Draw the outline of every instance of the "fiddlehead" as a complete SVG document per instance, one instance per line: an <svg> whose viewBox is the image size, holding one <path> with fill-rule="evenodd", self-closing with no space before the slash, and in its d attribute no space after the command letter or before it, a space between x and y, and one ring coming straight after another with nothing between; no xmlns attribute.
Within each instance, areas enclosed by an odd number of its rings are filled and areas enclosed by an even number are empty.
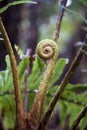
<svg viewBox="0 0 87 130"><path fill-rule="evenodd" d="M47 64L46 69L44 73L43 78L41 82L39 87L38 92L35 98L34 103L30 112L30 113L28 117L29 124L36 127L38 124L41 118L41 116L43 112L45 101L47 91L48 87L53 75L56 62L58 55L58 49L57 45L54 41L47 39L45 39L38 43L36 50L37 55L41 58L46 61Z"/></svg>

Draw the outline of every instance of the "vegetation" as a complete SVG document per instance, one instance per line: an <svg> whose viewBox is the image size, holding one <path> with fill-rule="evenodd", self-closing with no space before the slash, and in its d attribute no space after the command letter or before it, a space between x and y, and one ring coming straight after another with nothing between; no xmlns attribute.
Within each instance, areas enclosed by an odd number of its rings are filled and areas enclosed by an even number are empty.
<svg viewBox="0 0 87 130"><path fill-rule="evenodd" d="M55 108L58 107L60 108L60 116L62 124L64 125L64 122L68 114L70 115L69 129L71 130L75 130L78 125L81 130L82 130L86 127L87 123L86 118L87 118L86 114L87 110L87 84L70 84L69 82L80 62L82 58L87 52L87 34L85 37L83 45L79 48L78 52L72 62L62 81L59 85L55 84L58 80L63 72L66 65L67 63L68 65L68 60L64 58L60 58L57 60L59 51L57 45L57 41L59 38L60 31L63 15L64 15L65 7L67 0L64 0L60 1L60 8L56 26L55 31L54 31L52 40L48 39L43 40L37 45L36 50L37 56L33 57L25 55L21 49L17 46L15 46L15 48L20 58L20 61L18 65L17 65L14 53L8 36L2 21L0 17L0 31L2 35L8 54L6 57L6 62L7 66L5 71L0 71L0 110L1 126L3 130L15 129L16 130L44 130ZM8 4L4 7L0 9L0 13L4 12L9 6L24 3L33 3L35 2L27 1L15 1ZM82 1L83 0L79 0L83 4L87 5L87 4L86 0ZM26 102L26 95L28 99L28 102ZM79 89L80 93L78 91ZM31 66L32 63L32 68Z"/></svg>

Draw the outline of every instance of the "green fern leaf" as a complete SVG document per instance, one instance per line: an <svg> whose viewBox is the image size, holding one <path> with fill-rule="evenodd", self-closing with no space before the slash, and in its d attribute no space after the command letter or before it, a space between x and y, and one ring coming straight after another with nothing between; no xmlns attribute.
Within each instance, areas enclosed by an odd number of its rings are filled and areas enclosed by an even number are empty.
<svg viewBox="0 0 87 130"><path fill-rule="evenodd" d="M63 92L60 98L62 100L67 101L65 102L70 102L74 104L81 105L85 105L87 102L87 96L86 98L87 92L84 90L87 90L87 84L68 84L66 87L65 91ZM60 87L57 85L49 89L48 93L52 96L53 96L58 89Z"/></svg>
<svg viewBox="0 0 87 130"><path fill-rule="evenodd" d="M26 57L23 52L19 47L20 46L15 45L14 47L16 51L17 52L20 59L22 59Z"/></svg>
<svg viewBox="0 0 87 130"><path fill-rule="evenodd" d="M39 58L35 58L35 62L34 60L32 71L28 79L29 89L34 90L35 88L36 90L39 85L44 71L45 67L45 65L43 61Z"/></svg>
<svg viewBox="0 0 87 130"><path fill-rule="evenodd" d="M20 1L14 1L9 3L5 6L0 9L0 14L7 10L8 8L14 5L17 5L25 3L34 4L35 4L37 3L32 1L26 0L22 0L24 1L18 0Z"/></svg>
<svg viewBox="0 0 87 130"><path fill-rule="evenodd" d="M26 70L28 65L29 65L29 57L28 56L26 57L19 63L18 67L20 82L22 78L23 76L24 78L24 74Z"/></svg>
<svg viewBox="0 0 87 130"><path fill-rule="evenodd" d="M87 84L68 84L67 87L68 90L75 92L82 92L86 90L87 90Z"/></svg>
<svg viewBox="0 0 87 130"><path fill-rule="evenodd" d="M15 124L15 108L14 110L15 107L13 97L13 95L5 95L7 96L0 97L0 114L3 110L4 116L3 124L4 128L5 129L13 129Z"/></svg>
<svg viewBox="0 0 87 130"><path fill-rule="evenodd" d="M52 87L53 85L59 78L61 74L62 74L65 67L68 62L68 59L62 58L61 58L57 61L56 66L54 72L54 74L52 80L50 84L51 84Z"/></svg>
<svg viewBox="0 0 87 130"><path fill-rule="evenodd" d="M87 6L87 0L79 0L83 5Z"/></svg>

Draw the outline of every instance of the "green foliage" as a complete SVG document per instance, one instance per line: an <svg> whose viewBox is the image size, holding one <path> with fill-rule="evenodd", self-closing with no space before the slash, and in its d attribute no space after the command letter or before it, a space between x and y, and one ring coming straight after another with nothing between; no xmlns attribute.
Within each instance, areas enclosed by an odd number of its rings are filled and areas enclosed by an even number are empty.
<svg viewBox="0 0 87 130"><path fill-rule="evenodd" d="M75 119L79 112L84 106L86 103L87 105L87 91L86 93L87 88L87 84L78 84L72 85L74 84L68 84L66 87L65 91L63 92L57 105L57 106L60 110L60 115L62 124L64 124L65 119L68 114L70 115L70 124L69 122L70 126ZM5 71L1 71L0 74L0 119L2 114L3 113L4 113L4 117L3 124L5 129L11 129L14 127L15 119L15 108L13 84L12 74L9 56L7 54L6 59L6 61L7 67ZM30 110L34 100L34 98L36 94L46 66L44 62L40 59L37 57L36 57L33 63L33 67L31 73L27 78L28 78L28 93L29 91L28 98L28 109ZM46 108L55 94L55 93L58 89L61 86L55 85L55 82L58 80L62 73L65 67L68 62L68 60L64 58L60 58L57 62L54 72L53 78L49 85L49 89L48 91L46 103ZM25 83L25 78L27 67L30 67L30 62L31 62L29 57L24 55L22 50L17 46L15 46L15 48L17 51L20 58L20 62L18 66L19 78L20 78L21 88L22 95L24 95ZM14 1L9 3L5 6L0 9L0 14L4 12L6 10L11 6L24 3L34 3L32 4L36 3L28 0L16 0ZM80 123L79 125L81 129L82 130L83 130L87 123L87 117L84 117ZM65 27L68 28L69 33L70 32L74 30L71 28L71 24L67 26L68 17L67 20L65 17L65 22L63 26L64 30L67 30L65 28ZM87 1L85 0L79 0L80 2L86 6L87 6ZM67 9L68 12L73 13L73 12ZM76 11L74 14L78 15L77 14ZM87 30L86 26L84 29ZM63 37L64 35L64 31L63 32ZM3 40L1 37L0 40ZM0 2L2 1L4 0L0 0ZM84 19L83 17L84 21L87 21ZM42 29L43 31L45 30L43 29Z"/></svg>
<svg viewBox="0 0 87 130"><path fill-rule="evenodd" d="M1 71L0 74L0 101L1 99L0 106L0 114L4 108L5 110L6 108L6 112L4 114L5 117L4 124L6 128L12 128L14 126L15 116L15 111L13 91L13 82L11 70L10 60L8 54L6 57L6 61L7 67L5 71ZM33 103L34 97L37 91L35 90L37 90L43 75L45 67L46 67L45 63L40 59L37 56L34 61L32 71L28 78L29 95L28 100L29 100L29 104L28 105L29 109L30 109ZM28 65L29 67L29 57L24 55L22 51L16 46L16 50L17 50L20 57L22 56L23 58L20 62L18 66L19 76L20 78L21 88L22 93L24 90L25 84L24 86L25 74L27 67ZM64 68L67 62L67 60L65 59L59 59L56 66L55 70L54 77L50 85L52 86L52 84L56 81L63 71ZM60 69L58 72L58 68L56 67L60 67ZM11 122L13 123L9 123L9 119ZM7 115L9 114L10 116ZM21 51L18 51L19 50Z"/></svg>
<svg viewBox="0 0 87 130"><path fill-rule="evenodd" d="M65 90L61 96L57 106L60 110L60 115L62 124L64 124L64 121L68 113L69 115L70 113L70 125L74 120L76 116L84 105L87 103L87 92L84 90L87 90L87 84L79 84L71 85L73 84L68 84ZM13 86L13 82L11 70L10 61L8 54L6 57L6 61L7 67L5 71L1 71L0 74L0 116L2 112L4 109L4 121L3 123L5 128L7 129L12 128L14 127L15 117L15 107L14 103ZM33 66L31 74L27 77L28 79L28 87L29 91L28 100L28 109L29 111L33 103L34 98L36 94L45 69L46 67L45 63L40 59L37 57L36 57L33 63ZM63 71L65 67L68 62L68 60L63 58L60 58L57 62L55 69L53 78L51 82L50 83L48 92L47 97L46 103L46 107L47 109L49 102L50 104L51 99L59 87L58 85L54 85L55 83L59 78ZM27 67L30 65L29 57L24 55L22 51L19 47L15 46L16 49L20 58L21 58L20 62L18 66L19 76L20 77L21 89L22 93L24 93L25 83L25 76ZM87 118L85 118L81 121L80 125L80 126L82 130L85 126L87 122L84 123L84 125L81 125L84 121Z"/></svg>
<svg viewBox="0 0 87 130"><path fill-rule="evenodd" d="M6 95L2 97L2 96L0 96L0 116L2 114L3 111L3 116L5 116L3 117L4 120L3 120L3 125L4 125L5 130L7 130L7 129L12 128L14 127L14 122L15 122L15 105L14 105L13 95ZM1 116L0 117L1 117Z"/></svg>
<svg viewBox="0 0 87 130"><path fill-rule="evenodd" d="M35 4L37 3L29 0L17 0L19 1L14 1L9 3L5 6L0 9L0 14L7 10L8 8L14 5L17 5L25 3L34 4ZM0 1L0 2L3 1L3 0Z"/></svg>
<svg viewBox="0 0 87 130"><path fill-rule="evenodd" d="M68 84L66 87L66 88L62 94L60 98L60 101L58 102L58 106L57 106L60 110L60 115L62 124L64 124L64 122L66 118L67 115L70 115L70 121L69 123L71 126L72 122L73 122L80 111L84 106L85 105L87 104L87 90L86 92L87 88L87 84L74 84L76 85L72 84ZM49 103L51 99L55 93L56 91L59 87L60 86L55 85L57 86L52 87L52 89L50 89L48 93L50 94L47 96L50 96L48 99L47 103ZM81 130L83 130L86 126L87 123L86 120L87 117L85 116L79 125ZM84 126L83 124L84 121Z"/></svg>
<svg viewBox="0 0 87 130"><path fill-rule="evenodd" d="M5 71L1 71L0 74L0 114L4 109L4 122L3 122L5 129L13 128L14 127L15 117L15 107L14 103L13 88L13 82L11 70L10 61L9 56L6 56L7 69ZM29 63L29 57L25 57L20 63L18 66L20 80L21 82L21 90L23 89L24 85L23 86L24 82L24 79L25 71Z"/></svg>
<svg viewBox="0 0 87 130"><path fill-rule="evenodd" d="M87 0L79 0L83 5L87 6Z"/></svg>
<svg viewBox="0 0 87 130"><path fill-rule="evenodd" d="M37 58L35 58L35 62L34 60L32 71L28 79L29 89L32 90L37 89L42 78L42 75L44 71L45 66L43 62L43 60L41 63L41 59Z"/></svg>
<svg viewBox="0 0 87 130"><path fill-rule="evenodd" d="M23 59L25 57L23 52L16 44L14 47L18 54L20 59Z"/></svg>

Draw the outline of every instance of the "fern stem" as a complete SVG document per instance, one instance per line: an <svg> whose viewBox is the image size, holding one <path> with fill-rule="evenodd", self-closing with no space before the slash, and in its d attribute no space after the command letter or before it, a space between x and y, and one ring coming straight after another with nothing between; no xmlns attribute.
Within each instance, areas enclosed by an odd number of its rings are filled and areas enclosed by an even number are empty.
<svg viewBox="0 0 87 130"><path fill-rule="evenodd" d="M2 21L0 17L0 32L1 32L5 42L6 48L8 52L10 59L12 71L13 78L14 90L15 99L16 109L16 116L17 130L25 130L24 118L24 114L22 102L22 98L20 90L20 84L19 79L18 70L17 66L16 61L13 50L12 49L10 41L4 26Z"/></svg>
<svg viewBox="0 0 87 130"><path fill-rule="evenodd" d="M54 73L54 70L56 62L58 55L58 49L57 45L54 41L47 39L43 40L37 45L36 51L39 57L46 61L47 65L46 70L44 73L43 78L40 84L39 89L37 93L35 98L34 103L31 110L28 118L30 125L32 125L36 127L37 127L38 123L39 124L41 117L42 116L45 103L45 100L46 96L48 87Z"/></svg>
<svg viewBox="0 0 87 130"><path fill-rule="evenodd" d="M38 130L43 130L47 124L48 121L51 115L53 110L54 110L55 106L60 98L60 97L64 90L67 84L67 82L68 84L75 71L78 66L79 65L82 58L84 54L87 50L87 36L86 34L85 41L85 42L81 48L80 46L80 48L72 63L65 76L61 83L59 88L55 94L52 100L51 101L47 111L46 112L41 120L40 124L39 125Z"/></svg>

